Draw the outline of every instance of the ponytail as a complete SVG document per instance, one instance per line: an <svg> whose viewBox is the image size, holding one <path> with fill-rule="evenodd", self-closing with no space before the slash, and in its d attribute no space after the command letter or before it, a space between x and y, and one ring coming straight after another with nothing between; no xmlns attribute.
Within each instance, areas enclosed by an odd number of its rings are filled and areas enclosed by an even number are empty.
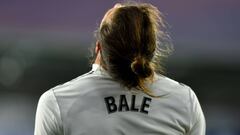
<svg viewBox="0 0 240 135"><path fill-rule="evenodd" d="M154 75L156 71L161 71L162 67L158 63L161 55L158 46L167 35L164 31L165 26L162 18L161 14L158 9L150 4L146 4L128 3L117 7L110 10L108 14L108 18L102 22L100 27L97 32L97 39L101 45L101 55L102 57L101 64L114 79L118 81L123 85L130 89L135 88L142 91L151 96L154 96L151 91L145 86L145 82L153 81Z"/></svg>

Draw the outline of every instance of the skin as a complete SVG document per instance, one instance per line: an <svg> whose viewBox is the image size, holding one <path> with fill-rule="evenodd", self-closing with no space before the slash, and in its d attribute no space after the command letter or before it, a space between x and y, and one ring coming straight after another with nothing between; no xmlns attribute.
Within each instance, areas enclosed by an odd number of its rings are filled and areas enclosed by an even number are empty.
<svg viewBox="0 0 240 135"><path fill-rule="evenodd" d="M99 42L98 41L96 42L95 53L97 54L96 58L94 62L94 64L96 64L100 65L101 56L100 52L101 50L101 46Z"/></svg>

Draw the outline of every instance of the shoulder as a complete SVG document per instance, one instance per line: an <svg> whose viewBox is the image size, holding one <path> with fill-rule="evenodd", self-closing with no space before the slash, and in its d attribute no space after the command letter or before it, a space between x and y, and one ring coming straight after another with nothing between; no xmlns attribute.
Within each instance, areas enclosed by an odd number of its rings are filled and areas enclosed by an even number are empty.
<svg viewBox="0 0 240 135"><path fill-rule="evenodd" d="M72 85L76 84L76 82L85 77L89 75L87 74L91 74L90 73L86 73L86 74L80 76L74 79L63 84L58 85L44 92L40 97L38 103L38 110L40 111L45 110L49 110L53 112L57 109L55 108L59 108L58 100L58 96L60 92L61 93L68 90L72 89Z"/></svg>
<svg viewBox="0 0 240 135"><path fill-rule="evenodd" d="M58 93L67 92L71 91L72 90L77 89L79 86L84 85L88 85L90 84L85 82L88 81L88 83L91 79L92 81L94 77L93 76L93 72L95 71L90 71L73 79L62 84L60 84L50 89L50 91L52 91L57 98Z"/></svg>
<svg viewBox="0 0 240 135"><path fill-rule="evenodd" d="M42 105L46 106L49 106L50 107L51 106L52 108L54 104L55 106L56 102L56 99L52 90L51 89L47 91L42 94L39 99L38 106L44 106Z"/></svg>
<svg viewBox="0 0 240 135"><path fill-rule="evenodd" d="M179 96L182 97L189 98L189 92L192 91L190 87L187 85L179 82L168 77L161 75L156 75L156 80L153 84L154 90L157 92L162 92L169 95Z"/></svg>
<svg viewBox="0 0 240 135"><path fill-rule="evenodd" d="M168 103L176 108L181 109L183 109L181 110L186 113L183 114L188 114L189 116L189 113L193 112L192 108L198 101L196 96L194 92L191 87L187 85L174 80L168 77L164 76L158 76L158 78L155 82L154 85L155 85L154 89L155 93L159 94L161 97L161 95L166 98L162 98L168 102L166 103Z"/></svg>
<svg viewBox="0 0 240 135"><path fill-rule="evenodd" d="M48 90L41 95L38 102L37 112L42 115L47 116L45 117L49 117L49 114L52 114L56 116L59 116L60 114L59 106L56 98L54 93L52 89Z"/></svg>
<svg viewBox="0 0 240 135"><path fill-rule="evenodd" d="M35 135L48 134L62 133L62 123L61 116L58 104L52 90L48 90L42 94L38 102L36 114L35 119L35 128L34 133Z"/></svg>
<svg viewBox="0 0 240 135"><path fill-rule="evenodd" d="M177 113L182 114L181 120L186 122L184 122L187 126L189 131L195 133L193 132L199 131L202 135L205 130L205 120L203 112L201 108L201 106L197 97L193 89L189 86L185 84L179 82L167 77L159 75L157 78L158 78L154 84L156 89L156 91L162 92L163 90L165 96L162 97L164 98L159 98L160 103L163 103L163 100L165 101L164 103L166 103L170 108L174 108L174 109Z"/></svg>

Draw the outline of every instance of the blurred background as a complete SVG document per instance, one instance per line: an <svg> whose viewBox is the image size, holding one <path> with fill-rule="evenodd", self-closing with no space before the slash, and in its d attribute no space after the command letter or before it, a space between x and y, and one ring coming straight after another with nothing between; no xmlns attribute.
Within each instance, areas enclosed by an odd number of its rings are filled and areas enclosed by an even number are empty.
<svg viewBox="0 0 240 135"><path fill-rule="evenodd" d="M38 100L41 94L52 87L70 80L90 70L89 59L90 54L89 49L94 43L95 40L93 34L105 12L117 2L121 1L106 0L102 1L96 0L50 0L33 1L31 0L1 0L0 3L0 135L33 135L35 114ZM207 135L240 135L240 93L239 89L240 77L240 0L180 0L140 0L143 2L150 2L159 8L165 15L166 19L170 26L169 31L171 35L175 50L171 56L165 61L166 75L173 79L191 86L197 95L204 111L207 123Z"/></svg>

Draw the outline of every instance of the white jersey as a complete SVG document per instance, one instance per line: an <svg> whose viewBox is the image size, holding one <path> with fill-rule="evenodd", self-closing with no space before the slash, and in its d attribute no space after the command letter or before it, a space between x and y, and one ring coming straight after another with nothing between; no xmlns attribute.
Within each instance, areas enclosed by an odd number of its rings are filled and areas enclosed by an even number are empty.
<svg viewBox="0 0 240 135"><path fill-rule="evenodd" d="M43 94L40 98L37 109L35 123L34 135L205 135L205 119L200 105L196 96L191 88L161 75L155 75L155 81L147 86L154 94L160 96L159 98L154 98L147 95L140 91L129 91L111 78L104 70L96 65L94 65L92 71L64 84L49 90Z"/></svg>

